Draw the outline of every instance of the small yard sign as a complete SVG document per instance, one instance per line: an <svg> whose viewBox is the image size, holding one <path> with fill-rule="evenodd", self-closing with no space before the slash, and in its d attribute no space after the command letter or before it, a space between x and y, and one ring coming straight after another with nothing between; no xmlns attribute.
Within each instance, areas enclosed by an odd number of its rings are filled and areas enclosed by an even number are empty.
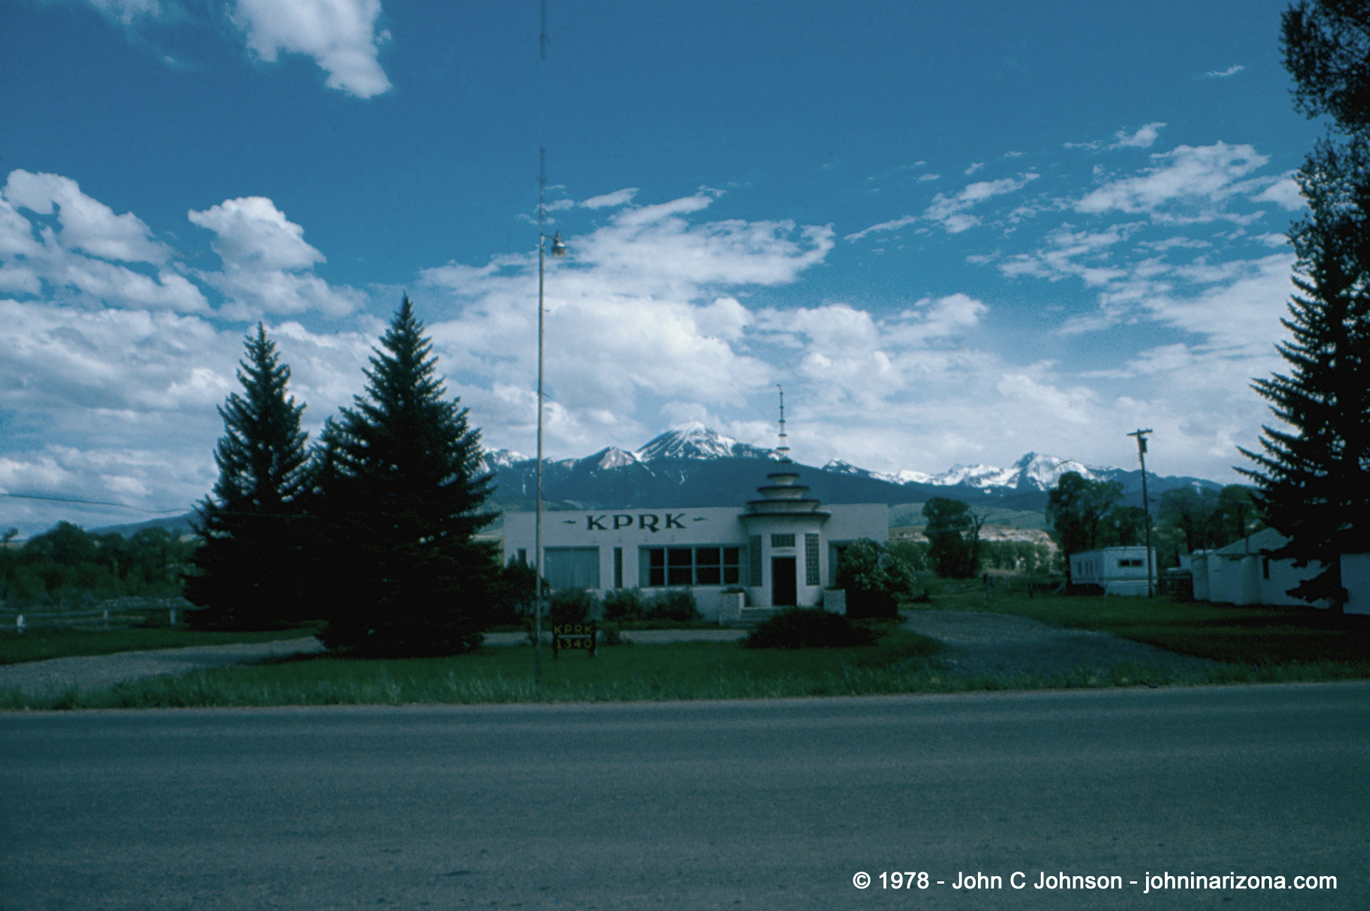
<svg viewBox="0 0 1370 911"><path fill-rule="evenodd" d="M591 658L596 657L597 627L597 622L591 621L586 623L554 625L552 641L554 660L558 657L559 651L563 649L577 649L586 650Z"/></svg>

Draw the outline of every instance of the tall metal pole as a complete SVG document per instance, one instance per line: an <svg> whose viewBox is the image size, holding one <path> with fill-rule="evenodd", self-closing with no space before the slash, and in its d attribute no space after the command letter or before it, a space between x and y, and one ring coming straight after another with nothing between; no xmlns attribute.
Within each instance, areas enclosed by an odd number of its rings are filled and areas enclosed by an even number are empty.
<svg viewBox="0 0 1370 911"><path fill-rule="evenodd" d="M538 248L538 359L537 382L536 477L535 556L536 586L534 628L535 685L541 684L541 640L543 605L543 552L541 542L541 532L544 506L542 485L543 475L544 339L544 267L546 159L545 134L545 71L547 38L546 27L546 0L541 1L541 14L539 84L539 191L538 218L539 231Z"/></svg>
<svg viewBox="0 0 1370 911"><path fill-rule="evenodd" d="M1142 493L1145 521L1145 535L1147 554L1147 598L1153 597L1153 581L1154 575L1152 555L1151 528L1146 480L1145 455L1147 448L1146 434L1154 432L1150 429L1140 429L1127 435L1136 437L1137 441L1142 478Z"/></svg>

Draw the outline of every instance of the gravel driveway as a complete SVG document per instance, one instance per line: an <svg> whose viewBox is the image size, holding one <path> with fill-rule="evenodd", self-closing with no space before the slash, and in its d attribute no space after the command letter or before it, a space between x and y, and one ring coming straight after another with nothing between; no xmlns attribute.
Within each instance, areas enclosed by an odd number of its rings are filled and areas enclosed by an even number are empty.
<svg viewBox="0 0 1370 911"><path fill-rule="evenodd" d="M937 659L955 673L1008 675L1068 673L1084 666L1101 669L1123 662L1144 662L1162 669L1203 669L1211 661L1177 654L1103 633L1056 627L1030 619L1004 614L928 610L915 612L904 627L943 642L947 649ZM99 656L70 657L0 666L0 688L17 687L30 697L76 687L90 691L141 678L254 662L285 655L318 653L324 646L313 637L281 641L128 652ZM728 629L635 631L624 635L642 644L689 640L732 641L745 637L746 630ZM498 633L487 636L488 646L512 646L528 641L524 633Z"/></svg>
<svg viewBox="0 0 1370 911"><path fill-rule="evenodd" d="M72 687L95 690L142 678L167 674L173 675L198 670L261 661L269 658L323 651L322 643L312 637L291 640L126 652L107 655L67 657L0 666L0 688L18 687L25 695L36 696L51 692L60 693Z"/></svg>
<svg viewBox="0 0 1370 911"><path fill-rule="evenodd" d="M1068 673L1083 666L1102 669L1124 662L1148 663L1162 670L1201 670L1214 663L1206 659L1182 655L1101 632L1058 627L1023 617L992 613L927 610L915 612L903 627L941 641L947 648L938 658L949 668L959 673L1007 675Z"/></svg>

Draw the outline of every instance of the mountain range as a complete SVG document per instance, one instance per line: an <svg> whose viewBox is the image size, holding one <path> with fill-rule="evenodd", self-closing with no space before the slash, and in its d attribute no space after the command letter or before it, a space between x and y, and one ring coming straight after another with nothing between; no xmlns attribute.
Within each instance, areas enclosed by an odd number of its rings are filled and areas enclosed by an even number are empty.
<svg viewBox="0 0 1370 911"><path fill-rule="evenodd" d="M543 499L549 509L598 509L673 506L678 507L739 506L756 497L756 489L782 458L779 452L734 440L699 424L663 433L633 452L610 447L579 459L547 460L544 464ZM1141 471L1091 465L1029 452L1007 468L983 465L956 466L935 476L914 471L877 473L836 460L819 467L795 464L801 480L817 498L826 503L884 503L892 507L922 503L936 496L958 499L979 507L1041 513L1047 504L1047 493L1065 472L1076 471L1089 480L1119 481L1124 489L1124 504L1141 506ZM492 505L502 510L533 510L536 506L536 459L507 450L493 450L482 453L482 471L495 474L496 486ZM1218 490L1223 485L1204 479L1147 474L1148 494L1154 505L1165 490L1187 486ZM151 525L187 532L191 514L98 530L129 534Z"/></svg>
<svg viewBox="0 0 1370 911"><path fill-rule="evenodd" d="M593 509L650 506L738 506L755 497L755 491L782 456L776 451L733 440L699 424L661 434L634 452L611 447L578 459L544 461L543 496L549 508ZM1007 468L983 465L956 466L936 476L914 471L880 474L836 460L819 467L796 464L802 480L820 500L830 503L885 503L891 506L923 502L938 496L1015 510L1042 510L1061 475L1072 470L1091 480L1119 481L1124 488L1124 503L1141 506L1141 471L1091 465L1029 452ZM498 504L507 509L532 509L536 501L536 459L506 450L485 452L483 468L495 474ZM1147 472L1148 495L1154 503L1163 491L1184 485L1219 490L1219 483L1191 477L1160 476Z"/></svg>

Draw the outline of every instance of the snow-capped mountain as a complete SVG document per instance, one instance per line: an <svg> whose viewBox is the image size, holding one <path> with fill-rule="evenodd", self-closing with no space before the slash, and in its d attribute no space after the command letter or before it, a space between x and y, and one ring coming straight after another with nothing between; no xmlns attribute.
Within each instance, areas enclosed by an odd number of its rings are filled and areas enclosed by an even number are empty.
<svg viewBox="0 0 1370 911"><path fill-rule="evenodd" d="M702 425L691 425L664 433L631 452L611 446L580 459L551 459L543 465L543 498L554 507L605 508L644 506L733 506L751 499L781 453L724 436ZM1067 471L1076 471L1092 481L1121 481L1126 503L1141 504L1141 471L1092 466L1031 451L1006 469L986 464L953 467L937 475L910 470L879 474L845 462L831 462L822 467L796 466L812 493L826 503L885 503L891 506L925 502L939 496L1023 510L1041 510L1047 503L1047 494ZM485 469L496 474L496 499L507 508L529 508L536 500L537 461L508 451L485 452ZM1195 478L1164 478L1148 473L1147 482L1153 500L1167 489L1183 485L1222 486Z"/></svg>
<svg viewBox="0 0 1370 911"><path fill-rule="evenodd" d="M1063 474L1073 470L1089 480L1103 480L1122 470L1114 468L1090 468L1078 462L1029 452L1008 468L978 464L967 466L957 465L946 471L935 475L909 470L892 473L870 472L841 461L833 461L824 466L824 470L845 474L869 477L900 485L927 485L943 487L961 486L985 489L989 488L1050 490L1055 487Z"/></svg>
<svg viewBox="0 0 1370 911"><path fill-rule="evenodd" d="M590 457L599 470L612 470L636 464L645 464L667 460L707 460L727 458L780 458L775 451L754 446L723 435L701 424L692 424L660 434L637 450L629 451L610 446ZM483 455L483 464L487 472L509 467L521 462L530 461L530 457L508 450L487 450ZM568 465L585 460L563 460Z"/></svg>
<svg viewBox="0 0 1370 911"><path fill-rule="evenodd" d="M779 455L777 451L734 440L698 424L663 433L633 452L611 446L581 459L566 459L544 462L544 499L551 504L590 508L642 505L717 506L741 504L751 498ZM1029 452L1007 468L985 465L957 466L936 475L910 470L893 473L874 472L836 460L820 468L797 465L805 484L824 502L883 502L893 505L922 502L940 496L995 503L1018 509L1040 509L1064 472L1075 471L1090 480L1116 480L1123 485L1126 501L1140 503L1140 471L1083 465L1077 461ZM513 508L526 508L535 493L536 460L506 451L485 453L486 469L496 474L497 499ZM1199 479L1149 476L1148 483L1153 499L1170 487L1196 484L1217 489L1216 483Z"/></svg>
<svg viewBox="0 0 1370 911"><path fill-rule="evenodd" d="M633 454L641 461L650 462L662 459L708 459L740 457L745 458L779 458L774 450L759 448L720 434L701 424L691 424L683 428L666 432L656 437Z"/></svg>

